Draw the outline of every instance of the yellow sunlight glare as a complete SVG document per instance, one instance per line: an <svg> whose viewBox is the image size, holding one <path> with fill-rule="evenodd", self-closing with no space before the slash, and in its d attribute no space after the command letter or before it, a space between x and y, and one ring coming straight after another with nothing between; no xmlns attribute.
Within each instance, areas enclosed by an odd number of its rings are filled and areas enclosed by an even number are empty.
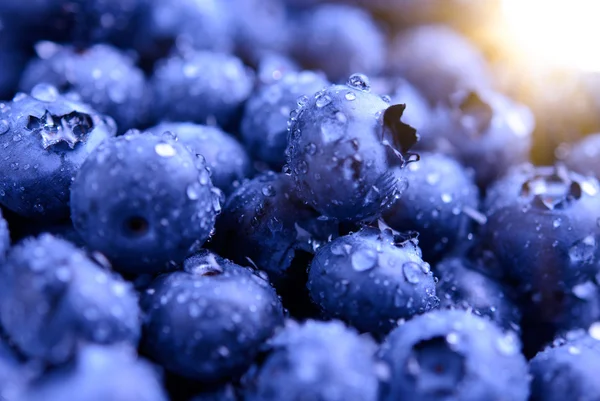
<svg viewBox="0 0 600 401"><path fill-rule="evenodd" d="M541 67L576 69L582 71L600 71L600 0L502 0L502 10L508 26L508 32L503 33L510 36L511 46L517 46L516 51Z"/></svg>

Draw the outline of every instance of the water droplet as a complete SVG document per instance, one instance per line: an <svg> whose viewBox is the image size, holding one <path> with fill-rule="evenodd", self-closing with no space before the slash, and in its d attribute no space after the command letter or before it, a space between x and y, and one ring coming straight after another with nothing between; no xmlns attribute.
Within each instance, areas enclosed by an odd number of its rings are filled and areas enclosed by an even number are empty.
<svg viewBox="0 0 600 401"><path fill-rule="evenodd" d="M187 187L186 192L187 197L191 200L195 200L199 199L200 193L200 185L196 183L193 183Z"/></svg>
<svg viewBox="0 0 600 401"><path fill-rule="evenodd" d="M276 195L276 192L273 186L272 185L269 185L262 187L261 191L263 195L268 197L272 197Z"/></svg>
<svg viewBox="0 0 600 401"><path fill-rule="evenodd" d="M8 122L9 121L2 119L4 120L0 120L0 135L3 134L4 134L9 131L10 126Z"/></svg>
<svg viewBox="0 0 600 401"><path fill-rule="evenodd" d="M581 299L592 299L597 291L597 287L590 281L588 281L583 283L575 285L572 290L574 295Z"/></svg>
<svg viewBox="0 0 600 401"><path fill-rule="evenodd" d="M391 104L392 99L391 98L389 95L385 95L381 96L381 99L386 103Z"/></svg>
<svg viewBox="0 0 600 401"><path fill-rule="evenodd" d="M446 342L451 345L455 345L459 343L460 342L460 338L457 332L450 332L450 333L446 335Z"/></svg>
<svg viewBox="0 0 600 401"><path fill-rule="evenodd" d="M356 89L357 89L368 92L371 88L369 79L366 75L358 73L350 76L347 82L347 85Z"/></svg>
<svg viewBox="0 0 600 401"><path fill-rule="evenodd" d="M508 333L498 338L496 342L497 349L504 355L516 355L519 351L519 341L516 335L512 332L508 332Z"/></svg>
<svg viewBox="0 0 600 401"><path fill-rule="evenodd" d="M568 348L568 352L573 355L577 355L581 354L581 349L575 346L569 346Z"/></svg>
<svg viewBox="0 0 600 401"><path fill-rule="evenodd" d="M350 101L354 101L356 98L356 94L352 92L347 92L345 95L346 100Z"/></svg>
<svg viewBox="0 0 600 401"><path fill-rule="evenodd" d="M59 94L57 89L53 86L48 84L43 83L37 85L32 89L31 94L32 97L40 101L47 102L54 102L58 98Z"/></svg>
<svg viewBox="0 0 600 401"><path fill-rule="evenodd" d="M319 95L316 100L316 105L319 109L320 108L324 107L331 103L332 100L331 97L325 94L321 94L323 95Z"/></svg>
<svg viewBox="0 0 600 401"><path fill-rule="evenodd" d="M452 194L444 193L441 195L442 202L447 203L445 204L452 202L453 198Z"/></svg>
<svg viewBox="0 0 600 401"><path fill-rule="evenodd" d="M297 172L301 174L306 174L308 171L308 165L306 161L304 160L300 160L298 163L298 165Z"/></svg>
<svg viewBox="0 0 600 401"><path fill-rule="evenodd" d="M558 218L553 221L553 227L556 228L560 227L562 222L563 221L559 218Z"/></svg>
<svg viewBox="0 0 600 401"><path fill-rule="evenodd" d="M600 341L600 322L596 322L590 325L588 332L591 337L599 341Z"/></svg>
<svg viewBox="0 0 600 401"><path fill-rule="evenodd" d="M177 153L174 147L167 143L160 143L156 145L155 146L155 151L159 156L164 157L171 157L175 155Z"/></svg>
<svg viewBox="0 0 600 401"><path fill-rule="evenodd" d="M305 147L305 152L310 155L315 155L317 150L317 148L315 144L313 143L308 143Z"/></svg>
<svg viewBox="0 0 600 401"><path fill-rule="evenodd" d="M358 250L352 254L351 261L352 266L354 270L359 271L364 271L372 269L377 263L377 256L376 252L370 249L364 249Z"/></svg>
<svg viewBox="0 0 600 401"><path fill-rule="evenodd" d="M441 177L439 173L437 173L433 172L435 173L430 173L426 175L426 182L430 185L435 185L439 183ZM418 164L415 164L413 165L418 166Z"/></svg>
<svg viewBox="0 0 600 401"><path fill-rule="evenodd" d="M588 264L593 263L595 259L596 245L596 241L594 237L590 235L581 240L576 242L569 250L569 256L572 264Z"/></svg>
<svg viewBox="0 0 600 401"><path fill-rule="evenodd" d="M402 265L403 273L406 279L410 283L415 284L419 282L420 278L423 274L422 268L420 264L415 262L407 262Z"/></svg>
<svg viewBox="0 0 600 401"><path fill-rule="evenodd" d="M301 95L297 100L297 104L299 107L303 107L307 104L309 100L308 96L304 95Z"/></svg>

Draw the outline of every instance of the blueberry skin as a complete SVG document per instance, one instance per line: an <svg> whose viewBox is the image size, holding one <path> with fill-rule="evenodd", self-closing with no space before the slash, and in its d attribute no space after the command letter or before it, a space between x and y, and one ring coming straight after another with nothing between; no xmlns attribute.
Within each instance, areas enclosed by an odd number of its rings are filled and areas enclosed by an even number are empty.
<svg viewBox="0 0 600 401"><path fill-rule="evenodd" d="M596 400L600 391L600 385L593 372L597 372L600 367L600 344L597 335L593 337L588 335L567 341L555 347L550 347L536 355L529 363L529 367L532 378L530 401L556 401L569 399L585 401L592 401Z"/></svg>
<svg viewBox="0 0 600 401"><path fill-rule="evenodd" d="M0 266L4 262L5 258L10 246L10 236L9 227L7 221L4 219L1 208L0 210Z"/></svg>
<svg viewBox="0 0 600 401"><path fill-rule="evenodd" d="M152 58L167 54L173 45L188 48L228 52L233 49L233 41L231 29L228 24L229 18L229 13L225 4L217 0L178 0L174 1L156 0L149 0L142 16L142 23L136 33L135 40L136 44L135 48L142 52L146 56Z"/></svg>
<svg viewBox="0 0 600 401"><path fill-rule="evenodd" d="M4 338L0 338L0 397L6 400L15 400L22 391L25 384L32 374L30 367L21 360Z"/></svg>
<svg viewBox="0 0 600 401"><path fill-rule="evenodd" d="M473 181L473 177L455 160L442 154L430 153L423 153L419 162L409 164L405 169L394 168L394 172L399 179L406 178L408 186L400 199L384 212L383 218L389 226L398 231L408 231L413 230L419 232L419 245L423 252L425 260L432 263L438 260L460 243L465 240L471 230L472 222L469 213L478 209L479 205L479 190Z"/></svg>
<svg viewBox="0 0 600 401"><path fill-rule="evenodd" d="M285 54L274 52L267 52L261 56L256 65L258 84L261 85L271 85L281 80L285 75L297 73L301 70L294 60L293 60Z"/></svg>
<svg viewBox="0 0 600 401"><path fill-rule="evenodd" d="M436 109L431 123L418 145L419 149L436 151L452 155L464 165L475 170L475 179L479 187L483 189L507 173L510 168L528 161L532 143L532 135L535 125L534 116L526 106L516 103L499 93L480 91L460 91L453 95L448 106L441 106Z"/></svg>
<svg viewBox="0 0 600 401"><path fill-rule="evenodd" d="M359 73L370 75L376 75L383 69L385 61L386 40L382 31L368 13L358 8L346 5L335 5L328 4L318 6L299 16L293 31L291 49L294 56L305 68L324 71L329 79L335 82L344 82L350 74Z"/></svg>
<svg viewBox="0 0 600 401"><path fill-rule="evenodd" d="M124 401L167 401L168 399L160 381L161 377L156 368L146 361L138 357L134 349L121 346L109 346L87 345L68 364L46 374L32 383L19 401L33 401L37 400L56 401L68 399L74 401L99 401L103 400Z"/></svg>
<svg viewBox="0 0 600 401"><path fill-rule="evenodd" d="M31 60L24 71L19 84L20 90L28 92L40 81L56 86L61 92L74 92L80 95L83 102L87 103L100 112L114 118L121 134L130 128L137 128L146 123L149 117L150 93L143 72L135 66L135 59L130 55L109 45L97 44L83 50L50 42L41 42L36 45L37 58Z"/></svg>
<svg viewBox="0 0 600 401"><path fill-rule="evenodd" d="M455 91L464 89L491 88L491 75L483 54L471 43L459 33L446 26L440 25L423 25L402 31L395 37L390 45L387 64L387 72L391 75L400 75L416 86L431 104L445 103Z"/></svg>
<svg viewBox="0 0 600 401"><path fill-rule="evenodd" d="M132 286L120 277L103 269L70 243L47 234L34 238L29 238L12 248L1 271L0 320L5 331L22 352L29 357L39 359L51 364L63 363L76 353L83 343L111 344L122 343L137 345L140 334L140 315L137 296Z"/></svg>
<svg viewBox="0 0 600 401"><path fill-rule="evenodd" d="M74 181L71 190L71 215L75 228L85 240L89 249L104 253L119 271L133 274L152 273L163 271L184 260L192 246L201 244L207 240L214 225L216 215L220 210L220 191L213 187L203 160L191 154L184 145L167 138L141 133L130 133L105 142L87 159Z"/></svg>
<svg viewBox="0 0 600 401"><path fill-rule="evenodd" d="M515 169L488 190L484 207L488 222L482 227L481 238L484 247L494 253L508 278L514 281L521 293L536 293L541 297L540 302L551 299L555 293L569 291L575 286L594 278L598 272L600 227L596 221L600 211L600 198L598 181L569 171L562 167L534 167L530 165L523 165Z"/></svg>
<svg viewBox="0 0 600 401"><path fill-rule="evenodd" d="M322 322L309 320L301 324L290 322L269 341L270 352L256 374L244 400L249 401L286 401L309 400L332 401L374 401L378 399L378 387L377 364L374 357L375 346L370 338L358 335L355 331L346 327L339 321Z"/></svg>
<svg viewBox="0 0 600 401"><path fill-rule="evenodd" d="M263 279L247 269L207 251L203 251L185 260L184 270L159 276L144 294L141 304L146 314L144 326L143 350L168 370L182 376L204 382L215 382L239 375L247 369L257 355L260 347L272 334L275 328L283 322L283 309L274 289Z"/></svg>
<svg viewBox="0 0 600 401"><path fill-rule="evenodd" d="M311 298L323 311L327 316L342 319L360 331L378 334L385 334L395 327L399 319L407 319L417 314L424 313L438 306L440 300L436 297L435 280L428 264L422 261L418 246L412 241L402 241L388 229L383 231L373 228L366 228L354 234L337 238L319 249L310 265L307 285Z"/></svg>
<svg viewBox="0 0 600 401"><path fill-rule="evenodd" d="M529 391L529 382L526 360L520 353L520 343L517 336L513 332L503 333L501 329L488 320L461 310L443 310L428 313L414 318L392 331L380 350L380 356L384 362L388 364L391 371L391 378L382 384L381 401L389 401L401 399L430 401L445 400L475 401L480 400L503 400L524 401L528 399Z"/></svg>
<svg viewBox="0 0 600 401"><path fill-rule="evenodd" d="M303 204L295 195L293 182L289 176L279 173L268 172L244 183L229 197L217 222L214 242L221 253L241 265L253 264L268 274L271 281L278 287L293 275L293 261L301 252L313 254L315 249L331 237L337 236L337 224L333 221L320 218L320 214L309 206Z"/></svg>
<svg viewBox="0 0 600 401"><path fill-rule="evenodd" d="M33 89L30 96L19 92L11 102L0 104L0 146L3 152L0 169L11 174L0 175L0 203L16 213L32 219L56 220L69 216L69 188L73 178L89 154L104 140L115 135L116 129L114 122L111 118L100 114L87 105L75 99L59 95L56 88L42 84Z"/></svg>
<svg viewBox="0 0 600 401"><path fill-rule="evenodd" d="M488 318L497 325L505 330L519 331L521 314L518 306L513 298L514 296L507 287L500 282L485 275L478 270L476 264L464 258L451 257L443 260L434 266L435 273L439 280L436 290L440 301L440 307L444 309L459 309L468 310L476 315Z"/></svg>
<svg viewBox="0 0 600 401"><path fill-rule="evenodd" d="M232 136L217 127L188 123L174 123L164 122L147 130L156 135L160 135L168 131L176 135L178 141L187 147L193 155L202 155L211 173L212 184L227 194L231 193L252 171L251 159L243 146Z"/></svg>
<svg viewBox="0 0 600 401"><path fill-rule="evenodd" d="M592 134L570 145L563 154L559 154L559 159L570 169L578 173L585 175L591 175L597 178L600 178L600 167L597 162L600 151L600 134Z"/></svg>
<svg viewBox="0 0 600 401"><path fill-rule="evenodd" d="M264 86L250 97L246 105L240 128L241 137L246 147L255 159L263 161L275 169L281 169L286 160L285 151L288 144L288 120L290 113L298 107L297 102L301 96L312 96L330 84L322 74L309 71L302 71L297 73L289 73L272 85Z"/></svg>
<svg viewBox="0 0 600 401"><path fill-rule="evenodd" d="M168 121L186 121L200 123L215 121L224 128L235 127L244 103L251 93L254 82L254 77L251 71L235 56L207 51L190 52L184 56L175 55L158 63L151 81L154 92L155 116Z"/></svg>
<svg viewBox="0 0 600 401"><path fill-rule="evenodd" d="M391 170L392 166L402 164L403 158L394 151L386 137L385 112L392 107L378 96L370 93L367 80L359 76L358 82L352 85L334 85L301 102L301 106L290 114L286 169L294 179L299 197L324 215L341 220L358 221L379 215L401 192L399 183Z"/></svg>

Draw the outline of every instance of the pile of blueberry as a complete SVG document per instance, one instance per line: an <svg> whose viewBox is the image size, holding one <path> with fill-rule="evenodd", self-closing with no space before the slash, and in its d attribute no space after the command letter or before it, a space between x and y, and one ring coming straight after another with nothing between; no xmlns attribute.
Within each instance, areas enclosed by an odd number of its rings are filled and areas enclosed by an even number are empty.
<svg viewBox="0 0 600 401"><path fill-rule="evenodd" d="M600 134L559 147L554 165L532 165L536 112L503 92L485 49L471 35L493 9L494 0L27 0L0 0L0 233L0 399L11 401L529 401L600 400L600 382L593 377L600 368L600 153Z"/></svg>

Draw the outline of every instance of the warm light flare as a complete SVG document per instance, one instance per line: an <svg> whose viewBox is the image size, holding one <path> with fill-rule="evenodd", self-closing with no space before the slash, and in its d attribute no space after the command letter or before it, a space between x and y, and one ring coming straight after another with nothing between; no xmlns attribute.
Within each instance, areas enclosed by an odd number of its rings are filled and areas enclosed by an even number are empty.
<svg viewBox="0 0 600 401"><path fill-rule="evenodd" d="M600 0L503 0L503 12L508 25L507 30L504 34L509 36L510 46L516 46L515 50L523 57L527 57L533 62L541 66L575 69L586 71L600 71Z"/></svg>

